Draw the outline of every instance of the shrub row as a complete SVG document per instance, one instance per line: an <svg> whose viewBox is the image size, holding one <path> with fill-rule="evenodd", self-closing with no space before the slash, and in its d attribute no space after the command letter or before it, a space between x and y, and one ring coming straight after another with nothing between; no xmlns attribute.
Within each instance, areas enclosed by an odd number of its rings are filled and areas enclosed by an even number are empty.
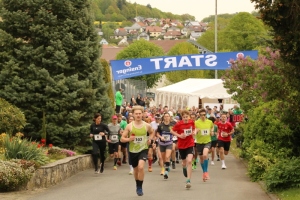
<svg viewBox="0 0 300 200"><path fill-rule="evenodd" d="M16 190L25 185L30 179L34 171L34 163L25 161L23 160L18 160L4 161L0 160L0 191L11 191Z"/></svg>

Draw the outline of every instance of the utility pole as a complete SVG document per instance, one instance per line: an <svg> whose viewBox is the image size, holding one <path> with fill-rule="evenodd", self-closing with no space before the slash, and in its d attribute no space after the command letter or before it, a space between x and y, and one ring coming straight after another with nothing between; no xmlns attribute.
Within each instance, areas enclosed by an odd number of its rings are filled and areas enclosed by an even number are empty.
<svg viewBox="0 0 300 200"><path fill-rule="evenodd" d="M217 45L217 41L218 43L217 38L217 0L215 0L215 52L216 54L218 50ZM215 79L218 79L218 70L215 70Z"/></svg>

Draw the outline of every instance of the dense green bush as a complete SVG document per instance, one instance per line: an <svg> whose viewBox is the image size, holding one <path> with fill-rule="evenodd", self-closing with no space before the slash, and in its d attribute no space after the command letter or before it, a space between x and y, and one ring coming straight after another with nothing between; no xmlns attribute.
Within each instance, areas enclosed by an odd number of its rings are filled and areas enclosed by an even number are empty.
<svg viewBox="0 0 300 200"><path fill-rule="evenodd" d="M265 181L268 191L272 191L276 189L282 189L294 187L300 187L300 167L299 162L300 164L300 158L296 158L288 159L285 158L280 160L275 164L271 166L267 172L265 174Z"/></svg>
<svg viewBox="0 0 300 200"><path fill-rule="evenodd" d="M283 112L281 108L285 104L280 101L271 101L257 107L249 112L249 121L243 125L243 135L244 139L243 146L243 154L249 161L248 170L250 177L253 181L262 180L266 171L273 165L277 163L281 159L291 155L292 151L290 147L292 146L292 132L288 126L280 120Z"/></svg>
<svg viewBox="0 0 300 200"><path fill-rule="evenodd" d="M19 162L15 160L11 161L4 161L0 160L0 191L12 191L17 189L26 184L30 179L34 170L34 166L24 167L26 165L19 163Z"/></svg>
<svg viewBox="0 0 300 200"><path fill-rule="evenodd" d="M0 133L4 132L11 135L14 132L20 131L26 124L26 121L25 116L21 110L15 106L11 104L5 100L1 98L0 99L0 122L1 120L0 127Z"/></svg>
<svg viewBox="0 0 300 200"><path fill-rule="evenodd" d="M47 163L48 159L49 160L46 154L42 148L38 148L37 144L26 139L22 139L18 137L14 137L10 138L11 137L7 136L4 138L4 142L3 146L5 150L4 155L6 160L15 159L22 159L30 161L33 161L39 166Z"/></svg>

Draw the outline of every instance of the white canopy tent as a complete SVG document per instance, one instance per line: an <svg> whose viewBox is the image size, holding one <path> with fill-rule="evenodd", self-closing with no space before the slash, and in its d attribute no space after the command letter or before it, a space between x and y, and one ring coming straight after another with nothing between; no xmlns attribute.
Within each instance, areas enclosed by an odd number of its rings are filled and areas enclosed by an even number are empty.
<svg viewBox="0 0 300 200"><path fill-rule="evenodd" d="M228 91L224 88L222 79L201 79L191 78L156 90L156 99L157 105L162 104L163 106L167 105L170 108L180 109L193 106L198 107L203 107L207 104L216 104L216 105L228 103L229 105L231 102L231 95L226 92ZM222 102L221 102L217 99L222 99Z"/></svg>

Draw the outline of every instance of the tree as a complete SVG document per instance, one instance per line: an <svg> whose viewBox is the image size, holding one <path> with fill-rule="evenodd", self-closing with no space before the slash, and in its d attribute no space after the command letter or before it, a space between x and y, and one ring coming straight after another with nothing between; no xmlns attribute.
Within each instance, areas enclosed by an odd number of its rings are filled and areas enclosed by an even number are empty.
<svg viewBox="0 0 300 200"><path fill-rule="evenodd" d="M122 0L118 0L117 3L118 8L119 8L121 11L123 7L123 3Z"/></svg>
<svg viewBox="0 0 300 200"><path fill-rule="evenodd" d="M223 31L228 25L230 21L231 20L219 17L218 20L217 25L219 26L217 27L218 33L218 52L221 51L230 51L231 49L231 45L230 41L228 41L226 37L224 37ZM197 39L197 42L209 50L213 52L215 52L215 24L216 23L212 22L208 24L209 29L201 35L202 36Z"/></svg>
<svg viewBox="0 0 300 200"><path fill-rule="evenodd" d="M300 62L300 28L298 25L300 18L299 14L300 12L299 2L295 0L275 0L271 1L261 0L250 0L256 4L255 7L259 11L261 19L269 26L273 29L274 48L279 49L283 59L289 62L295 66L298 66ZM295 67L291 70L294 77L299 79L300 75L299 67Z"/></svg>
<svg viewBox="0 0 300 200"><path fill-rule="evenodd" d="M201 78L205 77L205 73L204 70L182 70L184 71L180 71L166 72L166 77L170 82L174 83L179 82L186 79L191 78ZM185 43L179 43L172 47L168 53L169 56L183 55L190 54L199 54L199 53L198 49L191 44L187 42L183 42Z"/></svg>
<svg viewBox="0 0 300 200"><path fill-rule="evenodd" d="M126 59L143 58L159 56L163 56L165 54L164 53L163 49L148 41L144 40L138 40L128 46L117 54L116 59L120 60L121 59ZM146 75L135 77L133 79L146 81L148 89L149 88L151 88L156 85L156 82L161 78L162 74L163 73L155 73L157 74ZM144 66L142 67L146 67L148 66Z"/></svg>
<svg viewBox="0 0 300 200"><path fill-rule="evenodd" d="M218 18L218 51L233 51L252 50L262 45L265 45L267 40L270 39L268 32L263 23L255 17L248 13L242 12L235 15L230 19L222 18ZM214 29L215 24L213 22L209 24L210 29L205 32L202 36L198 38L197 42L212 51L215 51L214 47L215 43L215 27Z"/></svg>
<svg viewBox="0 0 300 200"><path fill-rule="evenodd" d="M217 15L218 19L221 18L229 20L230 19L234 17L235 14L236 16L236 13L232 14L225 13L227 14L219 14ZM215 21L215 15L211 15L208 17L206 17L202 19L202 22L205 22L210 23Z"/></svg>
<svg viewBox="0 0 300 200"><path fill-rule="evenodd" d="M151 11L152 7L150 4L149 4L147 4L147 9L148 7Z"/></svg>
<svg viewBox="0 0 300 200"><path fill-rule="evenodd" d="M6 133L10 135L17 132L24 128L25 124L26 126L26 121L24 113L18 108L5 100L1 98L0 99L0 122L1 120L0 129L1 133Z"/></svg>
<svg viewBox="0 0 300 200"><path fill-rule="evenodd" d="M114 104L115 100L114 95L112 87L111 70L108 62L104 59L100 59L101 64L104 70L103 69L104 73L104 82L107 84L108 88L107 92L108 96L110 99L112 107L113 107L116 105Z"/></svg>
<svg viewBox="0 0 300 200"><path fill-rule="evenodd" d="M43 112L45 115L47 123L47 141L59 146L71 148L81 143L86 137L94 113L101 110L104 120L109 119L113 111L107 93L107 87L103 80L103 70L99 61L99 39L94 29L89 0L80 1L64 0L66 1L55 0L50 3L46 1L33 1L3 0L2 9L0 15L3 19L0 23L0 33L6 36L5 38L0 37L0 44L6 48L0 48L1 69L0 74L0 96L9 102L20 108L24 112L27 119L27 124L24 129L25 135L37 139L41 137Z"/></svg>
<svg viewBox="0 0 300 200"><path fill-rule="evenodd" d="M230 20L230 21L227 27L225 28L223 33L230 42L232 45L232 51L251 50L255 49L256 47L260 46L262 37L263 38L268 38L267 30L265 28L263 23L255 17L249 13L245 12L241 12L237 14Z"/></svg>

